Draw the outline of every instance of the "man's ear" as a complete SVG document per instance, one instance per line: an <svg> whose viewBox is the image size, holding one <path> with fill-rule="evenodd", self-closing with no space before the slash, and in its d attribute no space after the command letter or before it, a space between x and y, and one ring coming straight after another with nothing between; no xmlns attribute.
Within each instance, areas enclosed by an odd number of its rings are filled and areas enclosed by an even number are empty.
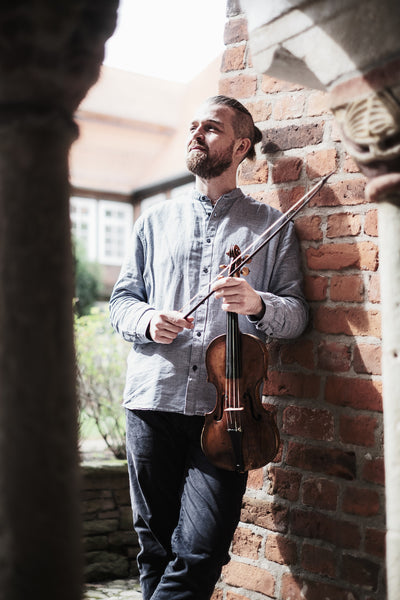
<svg viewBox="0 0 400 600"><path fill-rule="evenodd" d="M251 146L251 142L249 138L241 138L237 140L237 143L236 152L241 161L245 157Z"/></svg>

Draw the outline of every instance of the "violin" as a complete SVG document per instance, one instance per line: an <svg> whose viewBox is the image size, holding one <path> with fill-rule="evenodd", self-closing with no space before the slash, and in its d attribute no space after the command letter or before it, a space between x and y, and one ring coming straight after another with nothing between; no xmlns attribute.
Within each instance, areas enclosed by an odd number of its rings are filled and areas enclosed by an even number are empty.
<svg viewBox="0 0 400 600"><path fill-rule="evenodd" d="M228 312L226 334L218 336L210 343L206 352L206 363L208 379L216 388L217 397L214 409L206 415L201 437L202 450L212 464L220 468L232 471L243 472L264 466L276 456L280 443L280 437L273 416L263 407L260 394L260 387L266 376L268 361L268 356L265 344L255 336L242 333L238 326L238 313ZM229 276L247 275L249 269L240 266L244 261L249 262L247 255L243 260L239 247L234 244L227 253L230 257Z"/></svg>

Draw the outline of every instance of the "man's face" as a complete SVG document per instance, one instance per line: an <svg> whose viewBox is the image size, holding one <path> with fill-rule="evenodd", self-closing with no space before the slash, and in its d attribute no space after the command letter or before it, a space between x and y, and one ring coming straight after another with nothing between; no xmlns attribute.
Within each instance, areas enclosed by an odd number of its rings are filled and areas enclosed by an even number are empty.
<svg viewBox="0 0 400 600"><path fill-rule="evenodd" d="M232 123L233 109L226 106L206 103L198 111L190 126L190 134L188 140L186 161L188 169L194 174L206 180L217 177L226 171L232 164L233 152L235 137Z"/></svg>

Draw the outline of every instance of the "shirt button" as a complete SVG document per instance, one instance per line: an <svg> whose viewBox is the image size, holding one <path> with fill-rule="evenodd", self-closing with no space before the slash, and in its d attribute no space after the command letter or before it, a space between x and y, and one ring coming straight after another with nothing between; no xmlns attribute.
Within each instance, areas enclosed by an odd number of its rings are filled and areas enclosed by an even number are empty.
<svg viewBox="0 0 400 600"><path fill-rule="evenodd" d="M198 365L193 365L192 370L195 371L196 371L198 367L196 366Z"/></svg>
<svg viewBox="0 0 400 600"><path fill-rule="evenodd" d="M207 243L210 243L211 241L210 237L209 239L208 237L206 240Z"/></svg>
<svg viewBox="0 0 400 600"><path fill-rule="evenodd" d="M203 270L204 273L208 273L208 268L206 267L204 267Z"/></svg>
<svg viewBox="0 0 400 600"><path fill-rule="evenodd" d="M199 331L196 333L197 337L201 337L201 332Z"/></svg>

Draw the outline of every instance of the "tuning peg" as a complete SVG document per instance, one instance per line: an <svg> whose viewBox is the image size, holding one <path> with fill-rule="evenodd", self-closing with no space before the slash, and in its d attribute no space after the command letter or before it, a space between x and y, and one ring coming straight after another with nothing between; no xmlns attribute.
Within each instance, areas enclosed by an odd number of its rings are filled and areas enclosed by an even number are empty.
<svg viewBox="0 0 400 600"><path fill-rule="evenodd" d="M240 271L243 276L247 276L249 273L250 271L249 270L246 266L242 268L241 271Z"/></svg>

